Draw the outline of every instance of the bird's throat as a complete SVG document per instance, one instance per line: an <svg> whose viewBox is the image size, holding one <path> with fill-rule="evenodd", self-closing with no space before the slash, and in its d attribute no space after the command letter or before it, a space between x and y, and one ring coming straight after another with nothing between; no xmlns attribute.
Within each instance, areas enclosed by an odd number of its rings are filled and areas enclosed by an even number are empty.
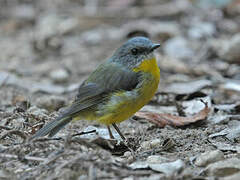
<svg viewBox="0 0 240 180"><path fill-rule="evenodd" d="M154 76L155 79L159 81L160 77L160 72L159 68L157 64L156 58L155 57L151 59L147 59L143 61L142 62L139 66L133 69L134 72L142 72L149 73Z"/></svg>

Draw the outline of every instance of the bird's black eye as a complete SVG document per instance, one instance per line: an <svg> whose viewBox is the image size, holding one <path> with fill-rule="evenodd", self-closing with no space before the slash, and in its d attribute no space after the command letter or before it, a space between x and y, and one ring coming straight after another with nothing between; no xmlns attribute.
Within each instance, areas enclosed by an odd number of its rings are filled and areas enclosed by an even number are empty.
<svg viewBox="0 0 240 180"><path fill-rule="evenodd" d="M138 49L134 48L132 50L131 48L131 52L134 56L135 55L138 53Z"/></svg>

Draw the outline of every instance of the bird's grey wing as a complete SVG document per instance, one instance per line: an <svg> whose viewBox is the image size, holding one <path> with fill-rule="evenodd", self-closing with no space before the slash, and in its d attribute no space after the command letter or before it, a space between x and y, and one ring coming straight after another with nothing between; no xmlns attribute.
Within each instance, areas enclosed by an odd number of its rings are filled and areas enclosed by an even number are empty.
<svg viewBox="0 0 240 180"><path fill-rule="evenodd" d="M101 65L89 76L89 78L83 83L83 87L86 84L91 83L95 83L102 87L103 88L105 92L110 92L118 90L128 90L128 91L135 88L139 81L140 75L139 73L134 72L119 64L113 63L105 63Z"/></svg>
<svg viewBox="0 0 240 180"><path fill-rule="evenodd" d="M81 111L85 109L90 108L104 101L108 94L109 93L120 90L125 90L130 91L136 87L139 81L139 74L131 71L117 64L107 63L108 64L103 64L99 66L79 88L79 90L75 100L70 107L69 107L62 113L61 113L59 117L54 120L50 122L37 132L31 139L49 134L49 136L53 136L62 128L73 119L71 118L76 115Z"/></svg>
<svg viewBox="0 0 240 180"><path fill-rule="evenodd" d="M93 72L89 77L80 87L77 95L75 100L71 106L62 114L63 117L67 116L71 116L75 114L76 114L82 110L90 107L100 103L105 100L105 97L107 97L107 94L116 91L121 90L125 90L129 91L135 88L137 85L139 81L139 74L131 71L117 64L109 63L108 64L102 65L99 66L96 71Z"/></svg>

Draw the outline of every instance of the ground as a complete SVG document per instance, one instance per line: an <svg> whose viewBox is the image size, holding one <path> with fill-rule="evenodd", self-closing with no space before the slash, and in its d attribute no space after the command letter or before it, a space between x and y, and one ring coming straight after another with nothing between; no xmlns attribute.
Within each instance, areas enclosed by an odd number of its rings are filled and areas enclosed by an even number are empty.
<svg viewBox="0 0 240 180"><path fill-rule="evenodd" d="M99 0L84 1L78 0L41 0L37 1L23 0L2 1L0 3L0 163L0 179L187 179L240 179L240 148L239 144L240 136L239 110L240 90L240 33L240 4L238 0L209 1L179 0L147 0L138 1L132 0L117 1ZM161 72L161 80L157 93L149 103L141 111L145 113L152 113L146 118L137 114L118 125L123 134L127 137L127 141L123 142L116 132L113 133L117 140L109 139L106 127L95 122L79 121L68 125L52 138L45 137L31 141L27 140L46 123L57 117L60 112L74 100L78 87L91 72L102 62L113 54L114 50L129 38L137 35L148 36L153 42L162 44L156 54Z"/></svg>

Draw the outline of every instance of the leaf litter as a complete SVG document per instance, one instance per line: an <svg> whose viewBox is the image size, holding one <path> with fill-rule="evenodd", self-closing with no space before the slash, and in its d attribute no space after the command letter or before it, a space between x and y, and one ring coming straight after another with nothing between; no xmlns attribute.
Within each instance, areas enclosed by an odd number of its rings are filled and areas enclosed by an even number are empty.
<svg viewBox="0 0 240 180"><path fill-rule="evenodd" d="M239 104L240 100L239 91L239 22L238 17L240 13L238 0L207 1L174 0L170 2L166 1L136 1L132 0L115 2L105 0L97 1L73 1L67 0L50 2L46 0L29 2L16 0L11 3L0 1L0 47L1 51L0 60L0 178L11 179L162 179L200 179L218 178L239 179ZM156 53L161 71L161 81L158 91L152 101L140 111L131 119L119 124L128 141L122 143L117 135L115 140L109 139L105 127L94 122L81 121L70 124L63 129L53 138L41 138L29 143L28 138L46 123L57 117L58 113L73 100L79 85L85 78L125 40L136 35L144 35L149 37L155 42L161 42L162 48ZM194 164L194 159L198 159L199 167Z"/></svg>

